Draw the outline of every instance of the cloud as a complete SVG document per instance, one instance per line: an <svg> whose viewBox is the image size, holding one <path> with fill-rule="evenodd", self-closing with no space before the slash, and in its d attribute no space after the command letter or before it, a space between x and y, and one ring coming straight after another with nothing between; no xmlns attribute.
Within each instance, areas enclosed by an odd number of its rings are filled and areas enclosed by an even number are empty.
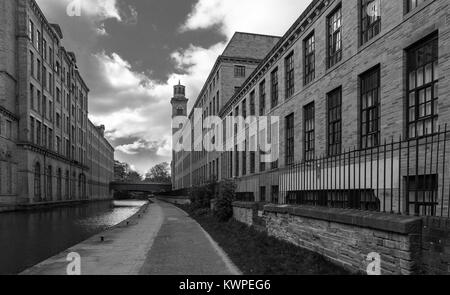
<svg viewBox="0 0 450 295"><path fill-rule="evenodd" d="M116 150L125 153L125 154L134 155L138 154L144 151L150 151L157 152L160 146L160 144L159 143L155 141L151 142L143 139L139 139L131 144L123 145L116 147Z"/></svg>
<svg viewBox="0 0 450 295"><path fill-rule="evenodd" d="M65 14L72 18L81 20L84 22L89 23L93 32L100 36L108 36L104 22L108 20L115 20L118 22L129 25L133 25L137 24L138 16L137 9L133 6L124 4L122 0L57 0L59 1L51 0L38 0L38 5L51 14L59 9L64 11Z"/></svg>
<svg viewBox="0 0 450 295"><path fill-rule="evenodd" d="M192 11L188 16L185 22L180 28L181 32L203 29L208 29L219 26L221 32L227 37L231 37L235 31L242 31L256 33L275 35L282 35L311 2L311 0L284 0L280 1L266 0L199 0L194 6Z"/></svg>

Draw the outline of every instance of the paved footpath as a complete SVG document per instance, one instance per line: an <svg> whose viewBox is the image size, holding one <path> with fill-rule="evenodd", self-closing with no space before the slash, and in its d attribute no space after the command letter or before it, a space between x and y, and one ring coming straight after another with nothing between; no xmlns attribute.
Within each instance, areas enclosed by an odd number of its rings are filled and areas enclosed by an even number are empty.
<svg viewBox="0 0 450 295"><path fill-rule="evenodd" d="M227 274L236 275L240 273L223 251L200 226L183 211L172 205L156 200L154 204L150 204L146 212L140 211L141 217L135 216L123 223L111 229L70 248L55 256L23 272L26 275L65 275L69 263L66 259L69 253L75 252L81 255L81 274L86 275L191 275L216 275ZM100 242L103 235L104 241Z"/></svg>

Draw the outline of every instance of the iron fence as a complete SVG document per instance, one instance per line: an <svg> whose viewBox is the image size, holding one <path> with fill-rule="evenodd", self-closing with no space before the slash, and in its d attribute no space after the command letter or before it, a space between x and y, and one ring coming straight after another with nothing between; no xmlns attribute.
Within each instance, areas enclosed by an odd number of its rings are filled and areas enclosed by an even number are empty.
<svg viewBox="0 0 450 295"><path fill-rule="evenodd" d="M328 156L315 157L309 161L294 164L281 169L279 173L279 191L272 195L272 202L293 205L305 205L364 210L401 214L450 217L449 203L450 199L450 179L448 179L450 164L449 148L450 132L445 125L444 130L439 129L436 133L419 138L404 140L402 138L386 140L380 145L363 149L352 148L336 156Z"/></svg>

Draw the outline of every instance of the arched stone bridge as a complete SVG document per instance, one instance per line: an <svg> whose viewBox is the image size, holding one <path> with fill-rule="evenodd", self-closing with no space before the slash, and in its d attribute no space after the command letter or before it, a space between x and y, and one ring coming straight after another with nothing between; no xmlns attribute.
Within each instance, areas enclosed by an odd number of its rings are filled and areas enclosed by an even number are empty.
<svg viewBox="0 0 450 295"><path fill-rule="evenodd" d="M169 184L165 183L130 183L116 182L112 182L110 186L112 190L116 191L125 192L135 192L154 193L158 193L167 192L172 190L172 186L169 182Z"/></svg>

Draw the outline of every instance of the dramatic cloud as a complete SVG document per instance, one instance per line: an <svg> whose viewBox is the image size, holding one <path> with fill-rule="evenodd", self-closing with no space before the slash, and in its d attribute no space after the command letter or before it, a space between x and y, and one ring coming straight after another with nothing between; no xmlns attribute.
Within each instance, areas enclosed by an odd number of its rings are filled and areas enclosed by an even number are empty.
<svg viewBox="0 0 450 295"><path fill-rule="evenodd" d="M59 1L51 0L39 0L39 5L46 11L54 11L63 10L67 17L75 18L79 18L91 25L93 31L102 36L106 36L107 34L104 24L105 20L115 20L127 24L137 24L138 14L134 6L122 4L121 0L57 0Z"/></svg>
<svg viewBox="0 0 450 295"><path fill-rule="evenodd" d="M311 0L285 0L281 1L267 0L199 0L181 28L182 32L201 29L207 29L218 26L223 34L230 38L235 31L240 31L273 35L282 35L311 2Z"/></svg>

